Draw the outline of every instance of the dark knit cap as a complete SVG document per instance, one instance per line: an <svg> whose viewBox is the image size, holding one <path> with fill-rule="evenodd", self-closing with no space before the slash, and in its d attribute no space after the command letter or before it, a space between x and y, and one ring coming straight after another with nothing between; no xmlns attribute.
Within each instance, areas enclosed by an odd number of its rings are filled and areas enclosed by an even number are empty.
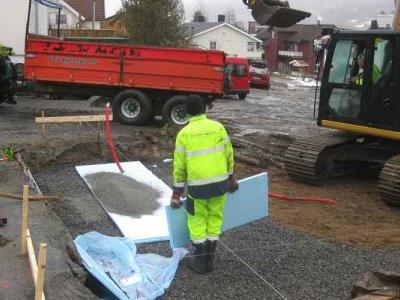
<svg viewBox="0 0 400 300"><path fill-rule="evenodd" d="M187 99L187 113L192 116L200 115L205 113L205 104L203 98L198 95L189 95Z"/></svg>

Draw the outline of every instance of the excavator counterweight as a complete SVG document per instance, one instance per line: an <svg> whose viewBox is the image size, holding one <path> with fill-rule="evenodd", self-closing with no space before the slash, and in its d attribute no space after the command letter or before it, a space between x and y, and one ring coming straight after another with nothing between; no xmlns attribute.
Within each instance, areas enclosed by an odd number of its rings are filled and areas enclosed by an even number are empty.
<svg viewBox="0 0 400 300"><path fill-rule="evenodd" d="M298 10L290 8L288 1L272 0L242 0L252 11L252 15L257 23L261 25L267 25L277 27L289 27L296 24L306 18L311 16L311 13Z"/></svg>

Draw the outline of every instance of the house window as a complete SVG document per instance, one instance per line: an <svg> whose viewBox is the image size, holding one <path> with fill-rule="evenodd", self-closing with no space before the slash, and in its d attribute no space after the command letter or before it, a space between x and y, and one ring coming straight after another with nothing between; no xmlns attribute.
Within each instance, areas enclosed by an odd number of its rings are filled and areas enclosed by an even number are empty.
<svg viewBox="0 0 400 300"><path fill-rule="evenodd" d="M255 52L257 47L257 43L255 42L248 42L248 52Z"/></svg>
<svg viewBox="0 0 400 300"><path fill-rule="evenodd" d="M217 42L215 41L210 41L210 50L216 50L217 48Z"/></svg>
<svg viewBox="0 0 400 300"><path fill-rule="evenodd" d="M66 25L67 23L67 15L60 15L60 24L62 25ZM57 25L58 23L58 13L56 19Z"/></svg>
<svg viewBox="0 0 400 300"><path fill-rule="evenodd" d="M56 27L58 24L58 13L49 13L48 18L49 26L52 27ZM60 25L67 25L67 15L61 15L60 18Z"/></svg>

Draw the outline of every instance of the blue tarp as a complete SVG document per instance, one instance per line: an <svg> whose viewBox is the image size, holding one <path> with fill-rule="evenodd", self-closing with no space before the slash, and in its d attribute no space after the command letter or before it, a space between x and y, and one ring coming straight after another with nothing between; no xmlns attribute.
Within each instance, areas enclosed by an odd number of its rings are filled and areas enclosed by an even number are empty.
<svg viewBox="0 0 400 300"><path fill-rule="evenodd" d="M180 261L187 253L187 249L175 249L171 258L167 258L154 254L137 254L137 249L133 239L117 237L109 237L96 232L91 232L80 236L75 239L75 243L84 265L91 274L95 277L119 299L147 300L154 299L162 295L171 283L174 277Z"/></svg>

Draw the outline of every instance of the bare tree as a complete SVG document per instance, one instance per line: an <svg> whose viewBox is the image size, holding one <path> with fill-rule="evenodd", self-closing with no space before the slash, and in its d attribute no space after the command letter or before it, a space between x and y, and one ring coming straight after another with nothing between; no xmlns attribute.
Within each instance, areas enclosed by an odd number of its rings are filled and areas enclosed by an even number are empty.
<svg viewBox="0 0 400 300"><path fill-rule="evenodd" d="M236 26L237 18L236 19L236 14L234 10L231 6L228 6L227 10L225 12L225 19L226 23L230 24L234 26Z"/></svg>
<svg viewBox="0 0 400 300"><path fill-rule="evenodd" d="M193 16L193 22L206 22L208 18L207 13L206 4L205 6L204 0L198 0L198 2L197 7ZM195 21L195 19L197 20L199 21Z"/></svg>
<svg viewBox="0 0 400 300"><path fill-rule="evenodd" d="M196 10L193 15L192 23L193 22L206 22L206 18L202 11L200 10Z"/></svg>

